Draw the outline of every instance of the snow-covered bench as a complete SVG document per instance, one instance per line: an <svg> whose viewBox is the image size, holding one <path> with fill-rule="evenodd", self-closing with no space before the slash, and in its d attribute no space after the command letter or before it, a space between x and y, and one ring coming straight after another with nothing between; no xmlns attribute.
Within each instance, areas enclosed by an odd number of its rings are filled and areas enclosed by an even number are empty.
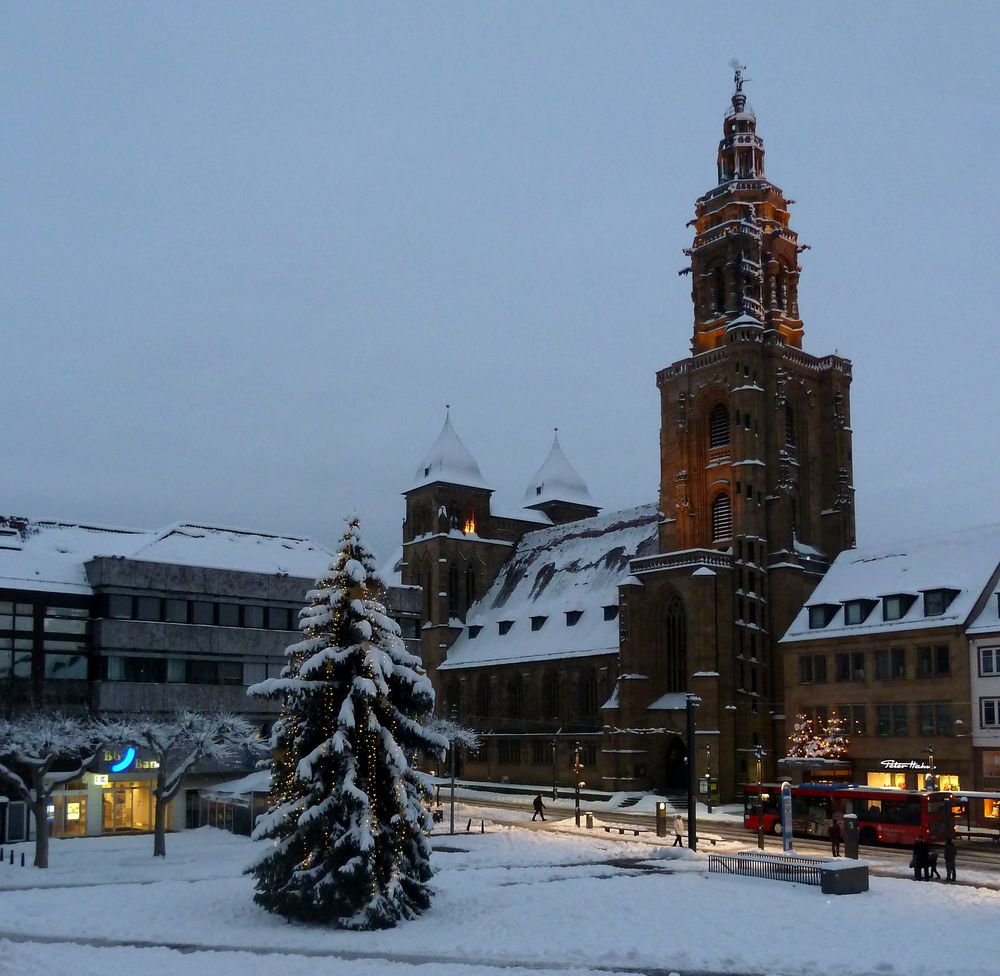
<svg viewBox="0 0 1000 976"><path fill-rule="evenodd" d="M637 836L641 833L651 832L651 828L639 825L615 823L602 823L603 830L609 833L613 830L617 830L620 835L624 835L626 832L631 833Z"/></svg>

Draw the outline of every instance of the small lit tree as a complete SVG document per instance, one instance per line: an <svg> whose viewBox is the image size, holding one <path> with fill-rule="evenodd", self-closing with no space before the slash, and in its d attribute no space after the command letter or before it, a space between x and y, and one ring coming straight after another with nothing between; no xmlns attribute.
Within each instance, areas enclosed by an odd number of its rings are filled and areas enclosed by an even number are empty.
<svg viewBox="0 0 1000 976"><path fill-rule="evenodd" d="M788 758L842 759L846 754L849 741L844 732L844 721L835 715L827 720L820 728L816 727L811 719L801 714L796 717L788 738Z"/></svg>
<svg viewBox="0 0 1000 976"><path fill-rule="evenodd" d="M788 737L788 758L804 758L811 755L810 746L815 739L812 720L803 714L798 714L793 724L791 732Z"/></svg>

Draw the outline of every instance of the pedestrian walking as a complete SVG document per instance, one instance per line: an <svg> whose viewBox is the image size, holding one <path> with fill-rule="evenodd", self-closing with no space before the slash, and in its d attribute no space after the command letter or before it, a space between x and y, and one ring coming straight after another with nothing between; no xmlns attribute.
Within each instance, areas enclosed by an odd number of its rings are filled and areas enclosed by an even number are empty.
<svg viewBox="0 0 1000 976"><path fill-rule="evenodd" d="M542 821L545 821L544 810L545 809L541 794L539 792L533 800L533 806L534 812L531 820L534 821L540 816Z"/></svg>
<svg viewBox="0 0 1000 976"><path fill-rule="evenodd" d="M841 856L841 845L843 838L843 832L838 820L834 818L831 823L829 830L829 837L831 844L832 856L837 857Z"/></svg>
<svg viewBox="0 0 1000 976"><path fill-rule="evenodd" d="M677 814L674 819L674 830L675 838L673 846L676 847L683 847L684 822L683 817L679 814Z"/></svg>
<svg viewBox="0 0 1000 976"><path fill-rule="evenodd" d="M956 881L956 848L953 837L949 836L946 840L944 846L944 861L946 869L946 883Z"/></svg>

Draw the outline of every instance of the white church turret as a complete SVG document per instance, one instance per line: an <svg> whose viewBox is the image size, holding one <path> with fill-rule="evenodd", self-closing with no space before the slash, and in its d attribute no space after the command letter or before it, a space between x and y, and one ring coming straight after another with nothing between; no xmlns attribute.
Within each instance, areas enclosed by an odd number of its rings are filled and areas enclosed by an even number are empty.
<svg viewBox="0 0 1000 976"><path fill-rule="evenodd" d="M567 459L561 447L557 428L549 455L529 484L523 502L525 508L541 511L550 518L553 523L559 524L592 517L600 511L593 501L585 482Z"/></svg>

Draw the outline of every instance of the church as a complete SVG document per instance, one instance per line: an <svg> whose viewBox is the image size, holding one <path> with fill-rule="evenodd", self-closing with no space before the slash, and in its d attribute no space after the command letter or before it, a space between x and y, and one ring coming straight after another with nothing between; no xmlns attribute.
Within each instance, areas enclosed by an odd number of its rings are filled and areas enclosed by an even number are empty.
<svg viewBox="0 0 1000 976"><path fill-rule="evenodd" d="M804 329L797 302L801 246L790 223L790 199L765 176L764 147L738 71L717 154L717 184L696 201L688 268L694 313L690 355L656 372L660 401L660 497L624 511L601 511L555 438L549 455L527 487L521 510L509 516L493 512L490 487L447 416L442 432L420 463L406 497L400 582L423 590L421 652L437 693L438 709L482 733L482 748L462 757L462 776L473 779L567 786L579 760L588 787L610 791L680 791L686 788L689 761L720 803L734 800L741 782L773 775L786 741L783 666L778 643L838 553L855 545L850 408L851 362L833 354L819 357L803 349ZM688 756L687 699L697 701L693 756Z"/></svg>

